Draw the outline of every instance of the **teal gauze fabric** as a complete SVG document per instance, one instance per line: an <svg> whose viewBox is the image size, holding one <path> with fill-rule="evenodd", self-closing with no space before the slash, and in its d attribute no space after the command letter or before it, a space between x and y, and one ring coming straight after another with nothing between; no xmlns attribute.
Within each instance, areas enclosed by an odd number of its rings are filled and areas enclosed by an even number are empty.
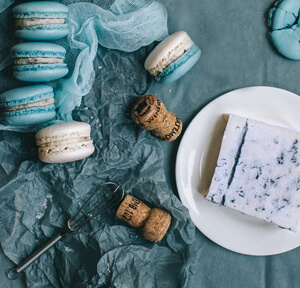
<svg viewBox="0 0 300 288"><path fill-rule="evenodd" d="M84 33L80 38L82 42L70 40L79 45L77 49L69 48L69 59L77 59L69 66L81 76L68 89L69 93L65 99L58 97L58 101L65 110L60 110L62 119L67 118L71 115L74 120L86 122L91 125L95 151L93 155L83 160L64 164L46 164L39 161L33 132L23 133L8 131L0 131L0 241L4 252L15 264L19 264L61 230L93 191L100 185L109 180L121 182L126 192L138 198L151 207L160 207L171 214L172 220L168 233L160 243L155 244L143 238L137 229L126 225L115 217L116 208L94 219L79 230L68 235L24 270L28 287L70 287L74 288L99 287L185 287L188 276L187 271L192 258L188 254L189 246L194 238L195 228L188 216L188 212L167 186L163 166L163 151L159 141L148 132L137 127L130 117L131 108L136 100L148 90L151 80L142 65L150 48L141 48L134 52L123 52L98 46L94 37L88 38ZM10 68L6 68L0 74L1 89L17 85L9 74ZM88 77L91 81L81 90L83 77ZM60 83L53 83L59 89L63 89L65 83L63 79ZM85 39L92 39L92 47L85 43ZM133 1L137 3L148 3L156 1ZM81 99L73 100L73 93ZM83 72L82 67L88 69L89 73ZM74 82L73 73L70 78Z"/></svg>

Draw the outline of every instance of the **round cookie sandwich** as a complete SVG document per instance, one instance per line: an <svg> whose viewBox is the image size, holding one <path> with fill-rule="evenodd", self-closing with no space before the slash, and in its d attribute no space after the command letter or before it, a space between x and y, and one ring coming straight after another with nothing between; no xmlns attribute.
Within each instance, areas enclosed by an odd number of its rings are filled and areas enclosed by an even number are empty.
<svg viewBox="0 0 300 288"><path fill-rule="evenodd" d="M15 19L16 31L15 33L18 38L29 41L41 41L56 40L65 37L69 32L68 24L66 22L68 15L69 10L67 6L63 4L57 2L49 1L39 1L35 2L22 3L18 5L13 8L13 16Z"/></svg>
<svg viewBox="0 0 300 288"><path fill-rule="evenodd" d="M35 135L40 160L47 163L61 163L70 162L83 159L91 155L94 151L93 141L92 141L90 136L91 128L88 123L78 122L67 122L55 124L42 129Z"/></svg>
<svg viewBox="0 0 300 288"><path fill-rule="evenodd" d="M37 82L50 81L58 79L64 77L68 72L67 64L64 63L65 56L66 52L65 48L57 44L44 42L28 42L15 45L11 49L11 53L14 65L12 70L14 70L13 75L16 79L23 81L30 82Z"/></svg>
<svg viewBox="0 0 300 288"><path fill-rule="evenodd" d="M155 79L163 83L169 83L174 81L180 78L186 73L196 64L199 59L201 55L201 51L195 44L191 39L187 33L183 31L179 31L171 35L158 44L154 49L149 55L146 60L144 66L146 70L155 77Z"/></svg>
<svg viewBox="0 0 300 288"><path fill-rule="evenodd" d="M7 124L17 126L32 125L41 123L49 121L53 119L56 115L54 103L54 99L53 88L48 85L33 85L35 86L30 86L13 89L3 93L0 96L0 119L3 124Z"/></svg>

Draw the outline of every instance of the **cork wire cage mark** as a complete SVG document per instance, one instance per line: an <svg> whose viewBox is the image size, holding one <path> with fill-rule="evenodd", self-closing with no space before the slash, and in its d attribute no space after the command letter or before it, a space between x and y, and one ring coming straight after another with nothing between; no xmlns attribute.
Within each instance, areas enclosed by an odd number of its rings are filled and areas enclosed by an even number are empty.
<svg viewBox="0 0 300 288"><path fill-rule="evenodd" d="M54 237L47 243L18 266L13 268L9 269L7 275L9 279L14 280L18 278L18 274L22 271L40 256L49 249L56 243L64 236L78 229L83 225L94 218L106 212L114 207L120 203L124 197L124 190L121 184L117 182L110 181L103 184L97 188L76 213L74 216L69 219L66 226L62 230L59 234Z"/></svg>

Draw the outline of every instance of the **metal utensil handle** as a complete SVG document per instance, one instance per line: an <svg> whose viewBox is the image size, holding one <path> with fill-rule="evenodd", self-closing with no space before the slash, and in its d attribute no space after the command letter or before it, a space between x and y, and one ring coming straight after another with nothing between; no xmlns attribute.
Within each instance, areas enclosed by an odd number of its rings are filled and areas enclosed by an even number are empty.
<svg viewBox="0 0 300 288"><path fill-rule="evenodd" d="M34 253L22 263L16 267L9 270L7 275L9 279L14 280L18 278L18 274L39 257L45 252L49 249L63 237L66 233L61 233L54 237L48 242L38 250Z"/></svg>

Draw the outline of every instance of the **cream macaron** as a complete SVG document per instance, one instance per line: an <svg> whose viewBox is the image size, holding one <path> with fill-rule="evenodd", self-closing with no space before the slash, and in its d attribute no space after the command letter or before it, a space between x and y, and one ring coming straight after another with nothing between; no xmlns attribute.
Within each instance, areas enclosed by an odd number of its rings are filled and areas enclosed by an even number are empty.
<svg viewBox="0 0 300 288"><path fill-rule="evenodd" d="M48 163L61 163L70 162L83 159L91 155L94 151L94 146L90 136L91 128L89 124L81 122L77 122L67 122L55 124L42 129L36 135L36 141L38 148L39 157L41 161Z"/></svg>

